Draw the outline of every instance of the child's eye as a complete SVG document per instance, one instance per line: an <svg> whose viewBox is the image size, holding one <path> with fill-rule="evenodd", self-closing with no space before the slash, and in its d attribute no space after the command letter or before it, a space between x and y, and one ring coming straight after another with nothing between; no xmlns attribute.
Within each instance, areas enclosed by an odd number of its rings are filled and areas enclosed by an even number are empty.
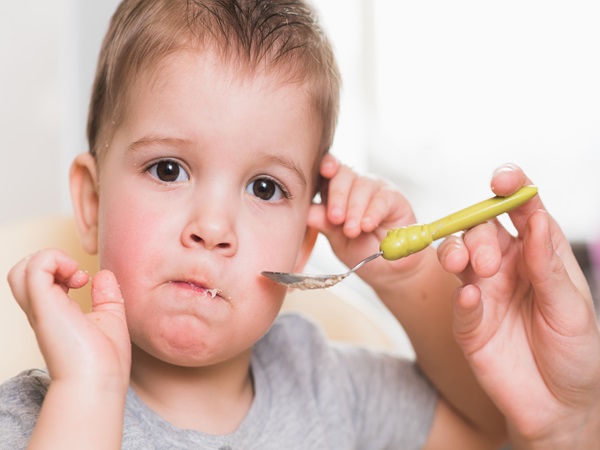
<svg viewBox="0 0 600 450"><path fill-rule="evenodd" d="M290 194L283 186L272 179L267 177L261 177L252 181L246 188L246 192L259 198L266 201L275 201L280 200L283 198L290 198Z"/></svg>
<svg viewBox="0 0 600 450"><path fill-rule="evenodd" d="M168 183L181 182L189 180L189 175L177 161L170 159L166 159L157 162L148 167L147 172L154 177L161 181Z"/></svg>

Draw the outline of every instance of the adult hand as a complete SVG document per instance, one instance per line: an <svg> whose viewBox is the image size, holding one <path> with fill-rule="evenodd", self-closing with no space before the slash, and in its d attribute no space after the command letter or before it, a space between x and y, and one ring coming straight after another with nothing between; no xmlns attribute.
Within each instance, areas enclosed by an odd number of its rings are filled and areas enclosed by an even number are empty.
<svg viewBox="0 0 600 450"><path fill-rule="evenodd" d="M466 232L462 238L452 237L443 242L438 249L438 258L447 271L459 274L465 284L457 290L453 301L454 315L454 334L481 384L508 419L514 443L525 448L587 448L600 437L600 335L589 287L565 236L556 222L545 210L541 198L537 197L508 214L519 235L513 236L496 221L481 225ZM509 195L524 185L532 183L519 167L508 165L496 171L492 180L492 190L499 195Z"/></svg>

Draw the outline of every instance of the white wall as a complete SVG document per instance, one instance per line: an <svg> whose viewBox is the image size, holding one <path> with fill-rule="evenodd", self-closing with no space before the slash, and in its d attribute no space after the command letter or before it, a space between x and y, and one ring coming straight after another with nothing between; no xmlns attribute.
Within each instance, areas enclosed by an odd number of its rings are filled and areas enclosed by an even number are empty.
<svg viewBox="0 0 600 450"><path fill-rule="evenodd" d="M321 0L316 1L334 40L345 79L340 124L333 152L355 167L392 177L411 197L420 220L429 220L488 195L487 185L493 167L510 159L525 166L541 189L547 203L572 239L590 239L600 235L600 179L595 172L600 168L600 29L600 7L595 0L556 1L513 0L497 3L472 0L413 2L394 0L343 0ZM3 1L0 27L0 155L5 164L0 181L0 223L56 211L71 212L66 181L68 167L75 153L86 150L84 134L88 97L99 43L117 0L23 0L16 2Z"/></svg>
<svg viewBox="0 0 600 450"><path fill-rule="evenodd" d="M600 238L600 29L600 3L595 0L556 1L536 0L507 0L500 2L483 2L479 0L432 0L425 2L377 0L375 4L375 69L377 112L369 160L371 169L391 177L408 192L422 221L432 220L485 196L492 169L505 162L512 161L523 166L539 188L547 206L557 218L570 238L584 240Z"/></svg>
<svg viewBox="0 0 600 450"><path fill-rule="evenodd" d="M0 181L0 223L47 214L71 212L67 181L68 168L75 154L86 150L85 131L86 112L96 59L101 39L117 0L86 2L76 0L22 0L14 3L3 0L0 22L0 118L0 155L5 164Z"/></svg>
<svg viewBox="0 0 600 450"><path fill-rule="evenodd" d="M14 218L50 212L58 208L60 201L60 185L58 175L60 171L59 149L58 84L59 36L62 14L62 2L47 2L36 0L3 3L0 18L0 153L3 162L0 180L0 223Z"/></svg>

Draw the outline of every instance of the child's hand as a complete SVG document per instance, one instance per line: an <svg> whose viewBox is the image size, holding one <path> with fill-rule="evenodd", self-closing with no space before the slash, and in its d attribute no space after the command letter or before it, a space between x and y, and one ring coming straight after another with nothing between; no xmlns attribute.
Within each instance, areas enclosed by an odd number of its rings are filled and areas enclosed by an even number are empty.
<svg viewBox="0 0 600 450"><path fill-rule="evenodd" d="M398 189L381 179L358 175L347 166L341 164L331 155L325 155L320 169L321 174L328 182L325 204L312 206L308 224L323 233L328 239L336 256L350 268L366 257L379 251L380 243L390 228L411 224L415 222L414 214L409 204ZM400 272L406 273L418 265L419 255L394 262L376 260L364 266L358 272L363 279L375 287L391 277L397 280Z"/></svg>
<svg viewBox="0 0 600 450"><path fill-rule="evenodd" d="M436 388L444 405L450 405L456 415L443 416L435 434L446 440L447 430L454 430L459 422L472 433L490 436L499 441L505 434L505 420L478 384L452 334L450 301L454 290L459 284L458 278L443 269L433 247L429 246L425 250L395 261L378 258L360 268L357 273L372 287L382 302L400 323L410 340L420 368ZM366 257L378 252L381 241L390 229L415 223L415 217L411 207L398 189L380 180L356 175L350 168L341 165L331 156L326 156L321 167L321 174L329 182L325 205L313 205L308 224L326 235L337 257L350 267Z"/></svg>
<svg viewBox="0 0 600 450"><path fill-rule="evenodd" d="M558 225L546 211L538 196L509 214L518 233L518 237L511 236L497 221L481 225L465 233L462 239L455 237L448 238L438 249L439 262L450 272L459 273L465 285L457 290L454 300L454 333L480 382L507 417L518 441L547 445L562 444L564 448L573 448L566 440L572 432L582 438L588 429L600 423L600 336L589 288L566 239ZM523 185L531 183L520 169L514 166L507 166L495 171L491 188L499 195L510 195ZM600 432L597 427L592 434L597 438Z"/></svg>
<svg viewBox="0 0 600 450"><path fill-rule="evenodd" d="M131 359L129 338L120 290L112 272L101 271L94 278L92 285L92 313L84 314L78 305L67 296L68 289L83 287L88 282L89 275L79 270L76 262L57 250L44 250L22 260L9 273L8 280L15 298L27 316L33 329L53 382L62 381L69 383L101 383L125 390L128 385Z"/></svg>

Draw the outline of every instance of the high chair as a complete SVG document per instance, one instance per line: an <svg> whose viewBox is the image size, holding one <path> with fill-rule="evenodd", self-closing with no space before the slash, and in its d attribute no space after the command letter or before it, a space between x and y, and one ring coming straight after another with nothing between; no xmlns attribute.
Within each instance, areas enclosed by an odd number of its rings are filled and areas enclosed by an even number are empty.
<svg viewBox="0 0 600 450"><path fill-rule="evenodd" d="M11 267L24 257L36 251L50 247L60 249L78 261L82 269L94 274L97 269L97 260L95 256L87 254L80 244L73 218L68 216L51 216L0 226L0 272L2 279L0 286L0 383L23 370L45 366L34 336L26 317L12 296L6 277ZM331 340L348 342L389 351L399 351L399 343L390 332L389 323L366 301L361 301L356 295L349 292L346 300L339 295L340 290L289 291L281 312L295 311L306 315L321 326ZM72 290L69 294L81 307L85 312L90 310L90 292L89 285L79 290Z"/></svg>

